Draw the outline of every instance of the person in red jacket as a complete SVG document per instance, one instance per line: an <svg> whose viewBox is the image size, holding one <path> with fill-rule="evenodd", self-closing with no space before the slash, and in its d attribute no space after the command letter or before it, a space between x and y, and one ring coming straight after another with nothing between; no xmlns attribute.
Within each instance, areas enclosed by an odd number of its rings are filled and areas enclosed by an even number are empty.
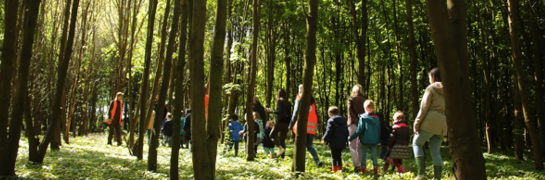
<svg viewBox="0 0 545 180"><path fill-rule="evenodd" d="M117 92L115 100L110 103L108 112L109 114L107 122L108 123L110 127L108 139L108 144L112 146L112 139L114 134L115 134L115 138L119 146L123 145L122 144L121 137L121 126L123 125L122 120L122 115L123 107L122 103L123 93L121 92Z"/></svg>

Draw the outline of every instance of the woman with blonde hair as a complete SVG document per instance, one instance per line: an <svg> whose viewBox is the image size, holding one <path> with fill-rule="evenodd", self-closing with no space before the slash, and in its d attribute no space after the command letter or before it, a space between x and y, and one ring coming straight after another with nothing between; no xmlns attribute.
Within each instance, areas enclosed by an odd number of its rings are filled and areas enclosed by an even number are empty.
<svg viewBox="0 0 545 180"><path fill-rule="evenodd" d="M348 101L348 118L347 123L349 131L350 136L354 134L357 128L359 120L359 115L365 113L364 104L366 99L363 95L363 89L361 85L357 83L352 89L351 95ZM361 145L359 142L359 137L349 142L349 146L350 152L354 167L355 167L354 171L359 173L362 157Z"/></svg>

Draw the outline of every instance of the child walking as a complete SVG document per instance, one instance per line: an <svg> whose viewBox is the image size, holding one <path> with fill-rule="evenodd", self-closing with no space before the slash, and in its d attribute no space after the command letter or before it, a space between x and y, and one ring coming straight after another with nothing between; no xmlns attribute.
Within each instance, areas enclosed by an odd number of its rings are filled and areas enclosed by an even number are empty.
<svg viewBox="0 0 545 180"><path fill-rule="evenodd" d="M325 133L323 137L323 143L329 146L331 150L332 160L332 171L335 172L342 170L342 157L341 159L342 150L344 150L348 141L347 137L349 136L348 127L346 118L339 115L339 110L337 106L333 106L328 109L328 114L330 118L327 122L327 128Z"/></svg>
<svg viewBox="0 0 545 180"><path fill-rule="evenodd" d="M394 114L394 121L393 130L388 141L388 146L391 151L390 157L393 159L393 165L397 168L399 173L405 173L406 171L402 163L402 159L409 159L412 157L411 153L411 149L408 145L410 139L411 131L407 124L409 124L405 121L403 112L399 111Z"/></svg>
<svg viewBox="0 0 545 180"><path fill-rule="evenodd" d="M238 122L237 123L238 117L236 114L232 114L234 115L231 115L231 121L228 126L229 128L229 133L231 144L230 142L229 151L230 151L234 144L235 150L235 156L238 156L238 153L240 138L239 132L243 129L242 125Z"/></svg>
<svg viewBox="0 0 545 180"><path fill-rule="evenodd" d="M259 116L256 112L253 112L254 122L254 149L253 147L254 153L254 157L257 157L257 148L259 143L260 145L261 141L258 136L259 133L260 135L260 130L259 126L260 126L257 122L256 115ZM243 131L240 132L240 134L244 133L244 141L247 142L246 139L247 137L248 139L248 122L246 122L243 128ZM245 120L247 121L248 114L245 114Z"/></svg>
<svg viewBox="0 0 545 180"><path fill-rule="evenodd" d="M361 146L363 156L361 161L362 165L360 170L364 175L366 172L366 162L367 156L369 149L371 152L371 156L373 163L373 170L375 175L378 175L378 162L376 152L377 144L379 144L380 131L380 127L379 118L374 112L374 102L371 100L367 100L364 102L364 106L366 113L360 115L357 131L350 137L350 141L359 137L362 148Z"/></svg>
<svg viewBox="0 0 545 180"><path fill-rule="evenodd" d="M170 146L171 146L172 133L173 133L172 128L173 126L172 115L173 114L169 113L167 114L167 118L162 127L161 130L163 133L163 140L162 145L165 146L166 146L167 143L169 147Z"/></svg>
<svg viewBox="0 0 545 180"><path fill-rule="evenodd" d="M263 138L262 143L264 148L265 156L269 157L274 158L274 149L275 145L272 141L270 137L270 132L271 134L272 129L275 125L275 122L273 121L268 121L264 130Z"/></svg>

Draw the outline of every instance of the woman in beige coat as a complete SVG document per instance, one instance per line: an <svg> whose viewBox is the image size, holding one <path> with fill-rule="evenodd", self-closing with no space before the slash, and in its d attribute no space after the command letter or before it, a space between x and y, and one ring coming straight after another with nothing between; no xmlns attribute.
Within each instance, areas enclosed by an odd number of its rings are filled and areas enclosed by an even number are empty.
<svg viewBox="0 0 545 180"><path fill-rule="evenodd" d="M429 73L430 85L427 87L421 103L421 108L415 120L414 127L415 135L413 141L413 148L417 166L418 168L418 175L416 179L426 179L425 167L426 169L425 163L423 146L429 139L430 151L434 166L434 175L435 179L441 179L442 161L440 153L440 149L443 138L447 133L447 127L445 109L445 104L443 86L441 80L440 73L438 68L434 68Z"/></svg>

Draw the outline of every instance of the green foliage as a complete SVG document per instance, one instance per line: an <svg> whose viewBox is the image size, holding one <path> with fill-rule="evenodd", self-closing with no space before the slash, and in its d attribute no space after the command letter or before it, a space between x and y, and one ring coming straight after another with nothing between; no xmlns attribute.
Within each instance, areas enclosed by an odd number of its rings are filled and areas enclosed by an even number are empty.
<svg viewBox="0 0 545 180"><path fill-rule="evenodd" d="M93 179L167 179L169 175L169 169L171 148L158 147L158 172L152 172L146 171L147 147L144 148L144 161L137 161L136 157L130 156L126 147L106 145L107 135L101 133L88 136L77 137L71 139L71 144L64 144L59 151L48 152L43 164L35 164L28 161L28 143L25 137L21 139L16 171L20 179L80 179L84 178ZM272 159L264 156L263 148L259 147L256 161L247 162L243 157L245 153L244 144L240 145L239 156L235 158L233 150L227 152L227 144L220 144L218 150L217 172L216 179L295 179L294 175L291 171L293 148L293 144L289 144L285 159L276 158ZM414 160L410 159L403 162L408 172L404 174L400 174L390 171L384 172L380 171L380 175L376 177L370 174L363 175L354 173L348 148L344 150L342 156L344 166L342 172L334 173L331 170L330 150L326 145L314 144L320 158L324 164L323 167L317 167L309 153L306 157L306 171L299 179L369 179L373 178L386 179L414 179L416 170ZM545 179L545 173L533 170L533 162L530 156L527 161L517 161L512 157L499 154L485 154L487 174L490 179ZM188 149L180 149L179 169L179 176L183 179L191 179L193 175L191 154ZM452 177L452 163L448 150L445 146L441 151L444 163L443 178ZM428 179L432 177L432 161L428 155L427 162ZM368 169L372 169L372 160L367 159ZM383 165L383 161L379 159L379 164Z"/></svg>

